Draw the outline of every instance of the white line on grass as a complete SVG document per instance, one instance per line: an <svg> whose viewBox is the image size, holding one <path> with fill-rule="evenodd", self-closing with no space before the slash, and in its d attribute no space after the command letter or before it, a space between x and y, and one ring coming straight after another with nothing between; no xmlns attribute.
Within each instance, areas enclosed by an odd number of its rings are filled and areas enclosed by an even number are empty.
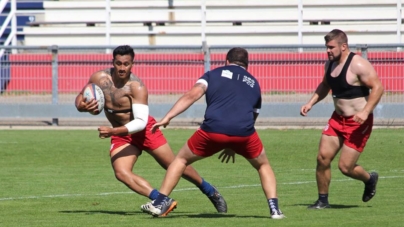
<svg viewBox="0 0 404 227"><path fill-rule="evenodd" d="M105 196L119 194L129 194L134 192L129 191L127 192L109 192L93 194L67 194L53 195L35 196L13 197L4 198L0 198L0 201L21 200L26 199L54 198L65 197L71 197L92 196ZM217 188L227 189L238 188L255 187L259 187L262 185L260 184L252 184L250 185L238 185L230 186L219 187ZM295 182L291 182L277 183L280 185L298 185L303 184L316 183L316 181L299 181ZM180 189L175 189L174 191L178 192L179 191L187 191L198 190L198 188L184 188ZM383 179L404 178L404 176L386 176L378 178ZM331 180L334 182L338 182L350 181L354 180L350 178L345 178L347 179Z"/></svg>

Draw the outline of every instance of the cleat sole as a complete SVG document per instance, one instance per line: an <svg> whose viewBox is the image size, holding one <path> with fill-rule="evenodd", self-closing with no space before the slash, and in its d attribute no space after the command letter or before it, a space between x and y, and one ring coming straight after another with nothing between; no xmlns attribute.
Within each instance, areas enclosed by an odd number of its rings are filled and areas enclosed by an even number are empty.
<svg viewBox="0 0 404 227"><path fill-rule="evenodd" d="M162 214L159 215L163 217L167 216L171 211L172 211L177 208L177 202L175 201L173 201L171 205L167 211Z"/></svg>

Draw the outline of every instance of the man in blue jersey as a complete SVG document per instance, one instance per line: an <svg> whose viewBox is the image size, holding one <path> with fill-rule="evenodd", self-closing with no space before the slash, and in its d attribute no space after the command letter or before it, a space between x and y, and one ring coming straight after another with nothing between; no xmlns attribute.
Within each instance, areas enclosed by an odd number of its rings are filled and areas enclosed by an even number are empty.
<svg viewBox="0 0 404 227"><path fill-rule="evenodd" d="M223 150L225 157L234 157L235 153L244 156L258 172L261 182L270 209L271 219L281 219L285 217L278 206L275 175L270 165L261 141L255 129L254 124L261 107L261 92L258 80L247 71L248 63L248 52L242 48L233 48L227 53L225 66L206 72L187 93L182 96L160 122L155 123L152 130L156 130L161 126L166 127L173 118L183 112L205 94L207 106L203 122L199 129L193 134L179 152L174 161L170 164L156 200L141 206L142 210L154 216L165 216L176 208L177 202L168 196L177 184L185 168L194 162L213 155Z"/></svg>

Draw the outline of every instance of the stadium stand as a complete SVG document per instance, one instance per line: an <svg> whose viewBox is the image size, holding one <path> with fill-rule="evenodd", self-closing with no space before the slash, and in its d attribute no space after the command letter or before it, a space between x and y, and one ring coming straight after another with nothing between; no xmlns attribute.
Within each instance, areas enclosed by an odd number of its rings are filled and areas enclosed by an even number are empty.
<svg viewBox="0 0 404 227"><path fill-rule="evenodd" d="M35 22L37 16L40 11L44 10L43 4L43 0L37 1L33 0L35 1L17 1L16 5L18 13L16 16L17 22L17 31L21 32L23 31L23 27L28 25L28 23L33 22ZM5 21L7 16L10 12L11 8L10 2L8 2L5 6L3 10L0 15L0 24L3 24ZM10 26L7 26L0 38L0 44L1 46L8 36L10 34L11 30ZM24 34L17 34L17 40L19 41L23 41L24 39Z"/></svg>
<svg viewBox="0 0 404 227"><path fill-rule="evenodd" d="M38 1L32 0L34 1L17 1L16 6L18 13L16 16L17 27L17 31L20 32L22 31L24 26L26 26L30 22L34 22L38 13L44 9L42 0ZM10 82L10 67L8 61L8 55L0 55L0 94L2 94L7 88ZM10 2L6 2L2 10L0 10L1 14L0 15L0 24L3 25L6 21L6 19L11 10L11 6ZM8 36L10 35L11 31L10 25L6 25L4 31L0 35L0 45L3 45ZM25 34L17 34L17 39L19 42L23 42Z"/></svg>
<svg viewBox="0 0 404 227"><path fill-rule="evenodd" d="M323 41L319 36L335 28L339 28L348 32L350 43L400 43L404 41L401 35L403 19L402 5L398 5L396 0L375 0L371 1L361 0L354 1L342 0L337 3L329 1L306 0L300 10L296 1L261 1L257 0L239 1L221 0L223 1L206 0L206 26L202 26L201 0L172 0L128 1L116 0L110 2L111 12L107 13L105 0L92 1L44 1L44 20L37 20L29 23L31 27L26 27L17 34L26 36L25 45L70 45L74 44L87 45L103 45L108 44L115 45L130 42L136 45L200 45L202 41L201 33L204 29L208 45L239 44L245 43L252 44L319 44ZM106 33L108 29L106 25L106 17L110 14L110 44L106 40Z"/></svg>

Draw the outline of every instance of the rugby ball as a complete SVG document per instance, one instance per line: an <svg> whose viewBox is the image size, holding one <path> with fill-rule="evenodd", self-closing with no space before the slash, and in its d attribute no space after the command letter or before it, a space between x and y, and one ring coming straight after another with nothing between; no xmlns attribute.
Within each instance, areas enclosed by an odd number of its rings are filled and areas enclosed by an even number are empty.
<svg viewBox="0 0 404 227"><path fill-rule="evenodd" d="M85 98L86 102L88 102L93 99L97 101L98 103L98 108L99 112L95 114L97 114L101 113L104 107L105 103L104 95L102 90L100 87L93 83L86 85L83 91L83 98ZM93 114L95 113L90 113Z"/></svg>

